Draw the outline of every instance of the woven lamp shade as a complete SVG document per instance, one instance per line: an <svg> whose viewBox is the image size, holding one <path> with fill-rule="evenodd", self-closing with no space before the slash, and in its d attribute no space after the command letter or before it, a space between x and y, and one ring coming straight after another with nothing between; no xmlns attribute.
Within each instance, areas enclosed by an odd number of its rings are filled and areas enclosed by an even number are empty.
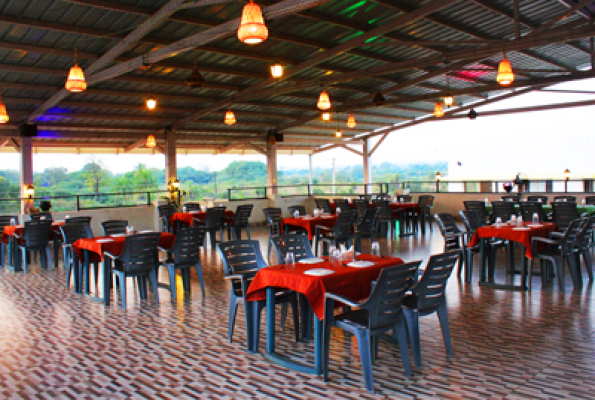
<svg viewBox="0 0 595 400"><path fill-rule="evenodd" d="M444 115L444 111L441 103L439 102L438 101L435 105L434 112L435 113L433 113L435 117L443 117Z"/></svg>
<svg viewBox="0 0 595 400"><path fill-rule="evenodd" d="M234 113L230 110L228 110L225 115L224 122L227 125L234 125L236 122L236 118Z"/></svg>
<svg viewBox="0 0 595 400"><path fill-rule="evenodd" d="M3 124L8 122L9 121L9 117L7 113L5 105L0 101L0 124Z"/></svg>
<svg viewBox="0 0 595 400"><path fill-rule="evenodd" d="M71 92L77 93L78 92L83 92L87 87L83 71L76 63L70 70L65 86L65 88Z"/></svg>
<svg viewBox="0 0 595 400"><path fill-rule="evenodd" d="M268 38L268 30L264 22L264 19L260 7L251 0L250 3L246 4L243 9L238 35L239 40L247 44L257 44L262 42Z"/></svg>
<svg viewBox="0 0 595 400"><path fill-rule="evenodd" d="M328 94L325 90L323 90L319 97L318 101L317 106L320 110L327 110L331 108L331 104L329 95Z"/></svg>
<svg viewBox="0 0 595 400"><path fill-rule="evenodd" d="M500 63L498 68L498 72L496 80L500 85L506 86L511 84L514 80L514 74L510 63L505 57Z"/></svg>
<svg viewBox="0 0 595 400"><path fill-rule="evenodd" d="M347 126L350 128L355 128L357 124L355 118L353 114L350 114L347 121Z"/></svg>
<svg viewBox="0 0 595 400"><path fill-rule="evenodd" d="M146 147L151 148L155 148L157 144L156 145L156 140L154 135L148 135L146 142Z"/></svg>

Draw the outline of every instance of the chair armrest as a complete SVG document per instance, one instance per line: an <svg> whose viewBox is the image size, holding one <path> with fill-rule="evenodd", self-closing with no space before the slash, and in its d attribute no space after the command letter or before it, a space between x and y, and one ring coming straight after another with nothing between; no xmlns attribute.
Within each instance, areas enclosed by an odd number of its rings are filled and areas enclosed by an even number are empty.
<svg viewBox="0 0 595 400"><path fill-rule="evenodd" d="M352 301L352 300L340 295L333 293L325 293L325 303L327 299L331 299L335 301L338 301L349 306L354 307L361 307L361 305L365 304L365 302L361 303L359 303Z"/></svg>
<svg viewBox="0 0 595 400"><path fill-rule="evenodd" d="M112 260L117 260L121 257L120 256L116 256L108 252L104 252L104 255L108 257L114 259Z"/></svg>
<svg viewBox="0 0 595 400"><path fill-rule="evenodd" d="M205 225L207 224L203 221L199 219L195 218L193 218L194 223L195 227L197 225Z"/></svg>
<svg viewBox="0 0 595 400"><path fill-rule="evenodd" d="M158 250L159 250L163 252L168 252L172 250L170 249L166 249L160 246L158 246Z"/></svg>
<svg viewBox="0 0 595 400"><path fill-rule="evenodd" d="M552 232L549 234L549 238L554 238L559 239L563 237L564 235L564 233L558 232Z"/></svg>
<svg viewBox="0 0 595 400"><path fill-rule="evenodd" d="M64 244L63 242L62 247L65 248L71 248L74 246L71 244Z"/></svg>
<svg viewBox="0 0 595 400"><path fill-rule="evenodd" d="M532 243L539 242L554 245L560 244L559 243L559 241L545 238L541 237L533 237L531 240L532 245L534 244Z"/></svg>
<svg viewBox="0 0 595 400"><path fill-rule="evenodd" d="M21 239L22 237L22 236L15 233L14 232L13 236L18 239Z"/></svg>

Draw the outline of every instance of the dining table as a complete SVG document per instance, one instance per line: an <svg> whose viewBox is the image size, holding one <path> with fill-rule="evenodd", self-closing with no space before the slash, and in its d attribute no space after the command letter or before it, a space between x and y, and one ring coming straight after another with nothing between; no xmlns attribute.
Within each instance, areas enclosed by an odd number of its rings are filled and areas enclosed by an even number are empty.
<svg viewBox="0 0 595 400"><path fill-rule="evenodd" d="M389 206L393 212L401 211L399 215L399 237L408 236L413 234L413 232L407 232L405 224L405 217L407 212L412 212L418 214L421 218L420 225L422 230L422 234L425 234L425 213L423 213L419 204L414 202L402 202L390 201ZM330 202L330 205L334 212L336 210L336 205L334 202ZM350 207L355 210L356 206L354 202L349 202ZM374 202L368 202L371 209L375 208Z"/></svg>
<svg viewBox="0 0 595 400"><path fill-rule="evenodd" d="M301 260L293 265L276 265L263 268L258 271L248 289L247 301L252 304L252 313L256 313L257 301L266 301L267 338L266 358L285 367L307 373L321 374L323 365L322 350L325 293L334 293L358 301L365 300L371 293L372 282L378 279L382 269L402 264L403 260L395 257L377 256L361 253L357 258L357 264L352 264L352 260L345 261L336 260L332 263L325 258L312 260ZM300 310L302 325L302 340L311 339L312 321L314 319L314 366L294 361L276 352L275 347L275 293L280 290L293 290L299 294ZM255 351L255 341L248 337L248 351ZM250 334L254 337L259 333L255 331ZM343 306L337 303L337 307Z"/></svg>
<svg viewBox="0 0 595 400"><path fill-rule="evenodd" d="M175 213L170 219L171 226L175 227L176 231L182 227L182 223L192 226L194 225L194 220L197 219L203 221L206 219L207 211L191 211L187 212ZM235 215L234 211L230 210L225 210L224 215L225 221L229 221L234 219Z"/></svg>
<svg viewBox="0 0 595 400"><path fill-rule="evenodd" d="M323 214L318 216L306 216L283 218L283 229L285 234L287 234L291 227L297 227L307 231L309 240L313 240L315 236L317 226L323 226L327 228L331 228L334 227L339 216L335 214Z"/></svg>
<svg viewBox="0 0 595 400"><path fill-rule="evenodd" d="M83 291L81 279L85 274L89 276L89 265L93 262L101 262L103 265L102 286L103 290L103 296L88 296L91 298L103 302L107 305L110 305L111 259L103 256L105 252L115 255L120 255L124 249L127 234L114 234L116 235L80 239L74 242L72 246L78 260L82 262L82 271L75 275L75 287L79 293ZM169 250L173 247L176 235L162 231L159 239L159 247ZM153 231L148 230L137 233L152 233ZM88 284L85 289L85 293L89 293ZM76 276L80 277L77 286ZM76 263L80 266L81 262Z"/></svg>
<svg viewBox="0 0 595 400"><path fill-rule="evenodd" d="M521 290L527 290L527 283L526 281L529 262L533 257L531 245L531 241L533 237L541 237L548 238L551 233L557 231L557 224L550 222L533 223L531 222L523 222L521 226L516 222L488 225L477 228L468 246L473 247L480 244L480 256L481 264L479 285L500 289ZM524 247L523 268L521 272L521 285L507 284L499 284L488 280L487 268L484 255L486 250L487 242L492 238L497 238L520 244ZM509 258L514 261L514 253L512 253ZM510 247L512 252L513 246Z"/></svg>
<svg viewBox="0 0 595 400"><path fill-rule="evenodd" d="M7 245L8 249L8 268L18 273L22 271L22 266L17 261L18 241L16 236L23 236L25 229L25 225L9 225L3 227L2 238L3 243ZM53 241L53 259L54 267L57 268L58 264L60 241L53 239L61 237L60 227L65 225L65 220L56 220L52 222L52 228L50 233L49 240Z"/></svg>

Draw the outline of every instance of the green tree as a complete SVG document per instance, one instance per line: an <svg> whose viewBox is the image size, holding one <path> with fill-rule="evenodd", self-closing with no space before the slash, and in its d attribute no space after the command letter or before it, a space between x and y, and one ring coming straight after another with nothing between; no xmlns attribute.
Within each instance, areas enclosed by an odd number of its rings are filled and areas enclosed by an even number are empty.
<svg viewBox="0 0 595 400"><path fill-rule="evenodd" d="M100 190L100 186L103 184L105 187L107 185L110 179L110 175L109 171L105 170L101 162L92 157L87 164L83 167L82 171L82 175L85 181L85 185L91 188L96 195L96 200Z"/></svg>
<svg viewBox="0 0 595 400"><path fill-rule="evenodd" d="M147 168L145 164L138 164L135 169L133 173L134 182L137 190L142 191L142 190L155 189L158 187L157 181L152 171Z"/></svg>

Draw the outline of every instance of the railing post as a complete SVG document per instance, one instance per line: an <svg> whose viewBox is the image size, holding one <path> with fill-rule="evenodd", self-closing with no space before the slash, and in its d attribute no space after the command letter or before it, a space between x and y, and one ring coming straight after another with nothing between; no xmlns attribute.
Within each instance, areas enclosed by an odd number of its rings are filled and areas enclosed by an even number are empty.
<svg viewBox="0 0 595 400"><path fill-rule="evenodd" d="M78 195L76 195L76 209L78 213L80 210L80 196Z"/></svg>
<svg viewBox="0 0 595 400"><path fill-rule="evenodd" d="M264 189L264 195L263 199L266 199L267 197L267 193L268 187L265 186Z"/></svg>
<svg viewBox="0 0 595 400"><path fill-rule="evenodd" d="M312 195L312 191L311 184L309 184L307 185L308 189L308 196L311 197Z"/></svg>
<svg viewBox="0 0 595 400"><path fill-rule="evenodd" d="M147 192L147 205L150 206L151 204L151 192Z"/></svg>
<svg viewBox="0 0 595 400"><path fill-rule="evenodd" d="M231 201L231 188L229 188L227 189L228 193L228 201Z"/></svg>

